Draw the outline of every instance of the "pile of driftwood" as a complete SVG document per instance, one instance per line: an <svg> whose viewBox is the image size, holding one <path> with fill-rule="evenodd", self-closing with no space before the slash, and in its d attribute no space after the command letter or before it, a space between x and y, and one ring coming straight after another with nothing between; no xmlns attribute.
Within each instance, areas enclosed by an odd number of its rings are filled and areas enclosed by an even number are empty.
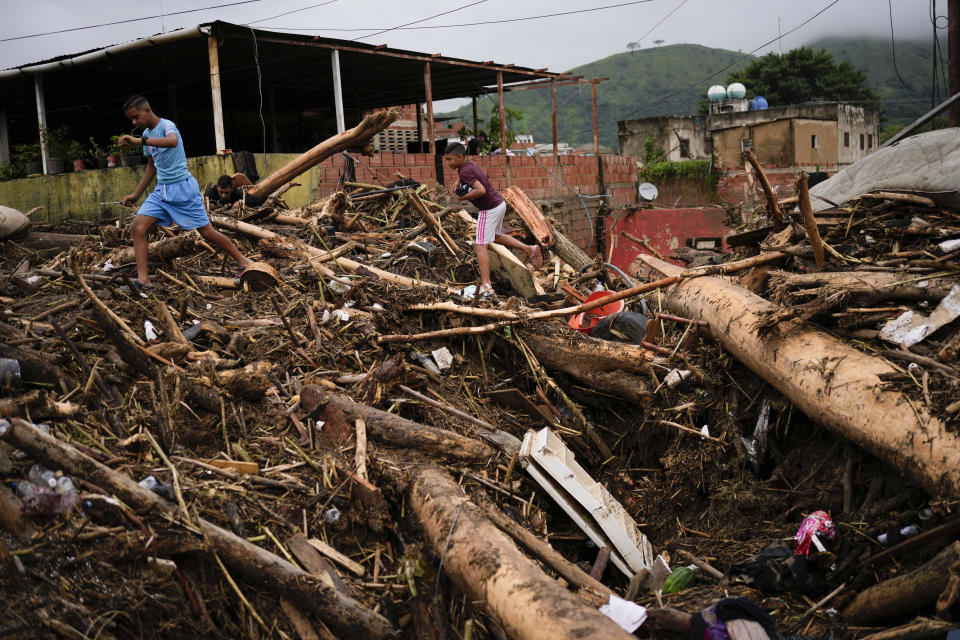
<svg viewBox="0 0 960 640"><path fill-rule="evenodd" d="M812 292L828 284L785 284L810 266L814 249L787 220L758 254L689 269L649 259L659 274L646 283L627 283L573 245L519 190L507 189L515 232L542 247L547 259L538 271L500 247L490 255L499 298L481 302L462 292L478 278L472 250L473 219L446 195L394 174L373 185L344 181L339 191L296 210L283 204L283 185L317 157L316 153L257 186L263 207L211 211L211 220L262 266L259 278L235 279L222 257L194 233L162 228L148 247L156 289L145 295L128 286L133 258L123 219L29 231L4 243L0 273L0 357L18 361L21 380L4 379L0 402L0 549L3 637L226 637L609 638L630 636L598 609L614 594L650 607L645 630L658 637L684 637L692 614L729 594L751 597L796 633L846 628L863 638L922 614L949 617L956 551L942 549L959 528L951 516L956 484L948 401L954 366L932 352L950 345L940 329L907 352L922 369L884 360L862 333L854 347L810 324L829 317L847 333L875 329L845 320L855 309L892 304ZM664 595L649 570L625 576L518 461L517 445L529 430L549 427L643 530L656 552L676 566L694 563L698 585ZM804 515L819 508L832 512L840 530L810 590L768 594L719 571L793 533ZM568 319L619 299L641 312L641 298L650 315L642 336L611 330L610 341L584 336L567 326ZM36 463L73 480L80 508L33 510L14 492ZM853 233L890 243L875 218L910 206L866 199L847 215ZM826 232L824 268L870 261ZM942 291L953 263L947 257L928 276L925 292ZM921 534L897 543L900 532L924 507L931 511ZM937 209L919 216L936 230L954 214ZM936 299L898 298L916 308L932 318ZM943 256L901 256L919 270ZM382 116L353 130L358 139L390 119ZM324 154L356 145L342 139L320 145ZM878 573L896 566L902 575L874 586ZM599 283L613 292L601 301L586 300ZM926 252L930 246L902 245L887 252ZM939 231L911 237L919 243L941 241ZM923 620L915 628L942 629L946 622ZM775 297L768 302L730 278Z"/></svg>

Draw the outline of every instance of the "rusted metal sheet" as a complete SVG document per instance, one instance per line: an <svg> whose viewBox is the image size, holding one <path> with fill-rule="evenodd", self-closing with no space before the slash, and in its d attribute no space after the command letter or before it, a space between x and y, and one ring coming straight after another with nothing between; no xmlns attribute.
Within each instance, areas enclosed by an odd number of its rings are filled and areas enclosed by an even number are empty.
<svg viewBox="0 0 960 640"><path fill-rule="evenodd" d="M730 230L726 225L726 211L720 207L701 207L697 208L657 209L636 209L623 214L610 215L606 221L607 247L612 247L610 263L626 271L639 253L651 253L637 244L621 236L621 232L625 231L644 240L652 247L666 257L671 250L691 244L695 248L712 249L726 251L730 250L725 240ZM680 261L671 261L681 266Z"/></svg>

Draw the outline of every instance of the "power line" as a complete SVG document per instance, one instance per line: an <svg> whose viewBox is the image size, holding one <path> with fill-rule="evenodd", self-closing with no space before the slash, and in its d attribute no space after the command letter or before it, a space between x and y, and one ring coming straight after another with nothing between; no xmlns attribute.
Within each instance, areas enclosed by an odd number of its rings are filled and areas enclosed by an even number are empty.
<svg viewBox="0 0 960 640"><path fill-rule="evenodd" d="M387 28L353 39L358 40L367 38L394 30L401 29L405 27L427 21L437 17L450 14L479 4L485 3L488 0L479 0L444 12L438 13L422 19L417 20L390 28Z"/></svg>
<svg viewBox="0 0 960 640"><path fill-rule="evenodd" d="M31 38L58 34L129 23L158 18L161 16L151 15L117 21L64 29L40 33L4 38L0 38L0 42L6 42ZM264 0L242 0L234 2L199 8L166 13L162 14L165 16L179 15L208 10L261 2Z"/></svg>
<svg viewBox="0 0 960 640"><path fill-rule="evenodd" d="M289 11L266 18L252 21L246 24L250 25L271 20L276 18L311 9L328 5L338 1L336 0L327 0L322 2L298 9Z"/></svg>
<svg viewBox="0 0 960 640"><path fill-rule="evenodd" d="M380 33L392 30L409 30L444 29L510 23L534 20L592 12L652 2L654 0L635 0L628 2L584 9L515 18L454 24L438 25L410 26L406 25L390 28L384 28ZM318 28L294 27L272 27L270 29L286 31L319 31L346 32L365 31L371 29L380 29L380 27L358 28L332 28L328 27ZM421 22L443 14L439 14L416 22ZM370 34L366 37L378 34ZM408 24L417 24L413 22Z"/></svg>
<svg viewBox="0 0 960 640"><path fill-rule="evenodd" d="M894 34L894 27L892 11L892 0L888 0L888 4L890 23L891 49L894 69L899 80L904 87L909 89L909 87L901 75L897 65Z"/></svg>
<svg viewBox="0 0 960 640"><path fill-rule="evenodd" d="M832 7L840 2L840 0L832 0L831 2L812 16L784 34L778 36L762 44L751 51L734 60L730 63L722 68L715 71L696 82L686 87L641 105L635 109L621 116L618 120L622 120L635 113L652 104L663 101L702 85L706 81L729 69L742 60L751 56L758 51L783 37L790 35L811 22Z"/></svg>
<svg viewBox="0 0 960 640"><path fill-rule="evenodd" d="M638 42L642 42L646 37L684 5L689 0L682 0L681 2L655 24L644 34L638 39Z"/></svg>

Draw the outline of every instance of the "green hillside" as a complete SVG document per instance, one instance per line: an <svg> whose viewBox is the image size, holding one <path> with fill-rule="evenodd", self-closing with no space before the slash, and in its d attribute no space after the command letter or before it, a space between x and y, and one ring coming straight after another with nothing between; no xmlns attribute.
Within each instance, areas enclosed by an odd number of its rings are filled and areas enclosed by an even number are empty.
<svg viewBox="0 0 960 640"><path fill-rule="evenodd" d="M599 76L611 78L598 86L598 109L601 144L617 149L617 120L667 114L689 115L696 113L697 103L710 84L723 83L728 73L749 63L753 58L737 52L691 44L677 44L617 54L568 70L573 74L590 78ZM812 48L824 48L841 61L847 61L867 74L869 85L881 96L885 117L884 125L908 123L930 108L931 90L931 47L929 43L905 41L897 43L897 64L908 87L901 84L894 71L889 40L833 37L817 40L806 45ZM592 117L589 85L558 88L560 139L573 145L592 143ZM506 106L523 110L524 117L518 128L533 134L537 143L551 140L550 89L507 93ZM479 101L480 118L485 121L496 101L495 93ZM440 115L457 117L469 124L472 119L471 107L467 105L455 111ZM730 68L711 78L706 76L732 64Z"/></svg>
<svg viewBox="0 0 960 640"><path fill-rule="evenodd" d="M600 143L617 150L617 121L629 112L639 108L632 118L668 113L691 114L695 112L700 93L705 92L712 81L702 81L706 75L733 63L732 70L747 63L752 59L736 52L690 44L678 44L613 55L569 70L573 74L588 78L609 76L609 80L598 85L598 110ZM573 145L592 143L592 115L589 85L558 88L558 103L563 105L558 117L559 139ZM522 109L524 117L519 127L539 142L551 140L550 90L542 89L506 94L506 106ZM485 119L496 102L496 93L480 100L478 107L481 120ZM468 104L454 112L441 115L459 117L469 125L472 120L472 108ZM664 96L695 83L697 87L665 100ZM719 76L725 78L727 70Z"/></svg>
<svg viewBox="0 0 960 640"><path fill-rule="evenodd" d="M932 64L932 47L930 41L904 41L896 43L897 67L907 87L902 84L894 70L890 39L852 39L833 37L816 40L805 46L816 49L824 48L840 61L845 61L867 73L869 86L881 97L885 118L884 125L893 124L905 125L914 120L931 108ZM941 42L941 51L946 55L945 35ZM944 100L944 91L941 87L939 101Z"/></svg>

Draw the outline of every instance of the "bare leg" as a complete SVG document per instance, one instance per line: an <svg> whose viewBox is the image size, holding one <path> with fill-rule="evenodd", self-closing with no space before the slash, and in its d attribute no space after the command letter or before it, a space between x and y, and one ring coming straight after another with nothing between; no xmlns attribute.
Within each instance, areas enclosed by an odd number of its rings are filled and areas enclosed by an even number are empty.
<svg viewBox="0 0 960 640"><path fill-rule="evenodd" d="M491 285L490 276L489 254L487 245L475 244L475 249L477 256L478 268L480 272L481 281L481 285Z"/></svg>
<svg viewBox="0 0 960 640"><path fill-rule="evenodd" d="M198 229L201 236L205 239L215 244L219 247L238 263L240 266L245 267L253 262L244 256L229 238L214 228L212 224L208 224Z"/></svg>
<svg viewBox="0 0 960 640"><path fill-rule="evenodd" d="M542 257L539 245L528 245L509 235L505 234L497 234L495 237L495 242L504 246L515 249L522 250L528 257L529 261L533 264L534 268L540 268L542 265Z"/></svg>
<svg viewBox="0 0 960 640"><path fill-rule="evenodd" d="M137 268L137 278L140 283L145 285L149 284L149 275L147 263L148 259L148 253L147 232L159 219L148 215L141 215L137 214L131 225L131 232L133 237L134 251Z"/></svg>

